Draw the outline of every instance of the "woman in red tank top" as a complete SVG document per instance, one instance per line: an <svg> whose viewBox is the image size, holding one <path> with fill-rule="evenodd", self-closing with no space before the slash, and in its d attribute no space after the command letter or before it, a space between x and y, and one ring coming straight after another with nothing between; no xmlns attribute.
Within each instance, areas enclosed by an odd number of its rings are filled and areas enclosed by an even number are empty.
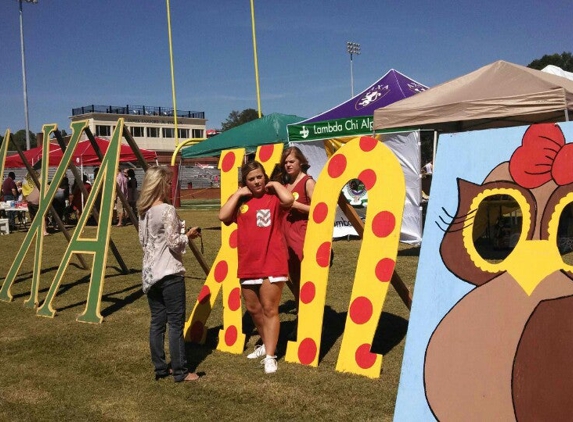
<svg viewBox="0 0 573 422"><path fill-rule="evenodd" d="M309 167L308 160L298 147L289 147L283 153L281 159L280 167L282 174L282 181L286 188L293 194L295 201L286 217L283 229L289 253L289 276L290 280L287 284L295 297L295 300L298 306L300 283L300 277L301 263L303 256L303 248L306 232L311 200L315 185L314 179L305 173Z"/></svg>

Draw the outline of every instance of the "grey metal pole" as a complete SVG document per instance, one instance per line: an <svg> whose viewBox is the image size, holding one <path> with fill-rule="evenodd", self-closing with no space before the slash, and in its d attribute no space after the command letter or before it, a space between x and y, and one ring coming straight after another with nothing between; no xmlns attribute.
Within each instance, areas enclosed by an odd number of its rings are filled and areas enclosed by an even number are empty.
<svg viewBox="0 0 573 422"><path fill-rule="evenodd" d="M19 0L19 7L20 29L21 53L22 67L23 89L24 108L25 114L25 120L26 142L26 149L29 150L31 146L30 144L29 129L29 119L28 106L26 73L25 58L24 36L23 23L23 17L22 0Z"/></svg>
<svg viewBox="0 0 573 422"><path fill-rule="evenodd" d="M355 97L354 96L353 92L353 66L352 53L350 53L350 66L351 84L351 98Z"/></svg>

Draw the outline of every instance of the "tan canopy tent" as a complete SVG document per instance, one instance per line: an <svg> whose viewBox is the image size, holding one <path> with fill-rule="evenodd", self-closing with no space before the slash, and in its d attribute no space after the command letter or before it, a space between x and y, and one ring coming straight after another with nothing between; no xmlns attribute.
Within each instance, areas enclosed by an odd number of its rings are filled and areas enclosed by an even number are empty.
<svg viewBox="0 0 573 422"><path fill-rule="evenodd" d="M431 129L444 133L523 125L540 122L556 122L569 120L569 111L573 111L573 82L563 77L551 74L503 61L497 61L468 74L441 84L411 97L374 111L373 130L404 128Z"/></svg>

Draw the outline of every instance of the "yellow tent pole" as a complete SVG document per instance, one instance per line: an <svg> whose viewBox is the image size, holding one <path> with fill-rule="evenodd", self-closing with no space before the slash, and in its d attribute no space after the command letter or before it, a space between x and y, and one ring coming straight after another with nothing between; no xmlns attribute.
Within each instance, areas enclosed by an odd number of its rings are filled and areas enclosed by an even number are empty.
<svg viewBox="0 0 573 422"><path fill-rule="evenodd" d="M255 21L254 4L254 0L250 0L251 8L252 31L253 45L254 54L255 76L256 81L257 101L258 117L261 118L262 114L261 107L260 92L259 81L258 64L257 53L256 38Z"/></svg>
<svg viewBox="0 0 573 422"><path fill-rule="evenodd" d="M169 50L170 56L171 79L172 89L172 95L173 107L174 111L173 114L174 118L175 134L175 146L177 147L179 143L178 140L178 127L177 116L176 93L175 87L174 66L173 56L172 39L171 27L170 6L170 1L166 0L167 11L168 29Z"/></svg>
<svg viewBox="0 0 573 422"><path fill-rule="evenodd" d="M176 165L176 158L180 151L182 147L196 144L208 138L191 138L182 142L176 146L175 150L172 155L171 163L171 167Z"/></svg>

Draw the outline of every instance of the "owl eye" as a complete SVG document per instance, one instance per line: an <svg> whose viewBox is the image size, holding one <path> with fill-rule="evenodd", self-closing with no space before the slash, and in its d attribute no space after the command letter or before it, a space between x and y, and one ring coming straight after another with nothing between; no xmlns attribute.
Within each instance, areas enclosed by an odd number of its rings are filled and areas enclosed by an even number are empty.
<svg viewBox="0 0 573 422"><path fill-rule="evenodd" d="M559 250L563 257L565 262L572 266L573 262L573 202L569 202L564 208L560 216L557 234L557 242Z"/></svg>
<svg viewBox="0 0 573 422"><path fill-rule="evenodd" d="M472 232L472 236L475 249L482 259L490 263L495 264L501 262L507 258L521 237L523 228L523 215L521 207L515 196L515 191L511 194L494 194L486 196L479 202L473 223Z"/></svg>
<svg viewBox="0 0 573 422"><path fill-rule="evenodd" d="M573 272L573 192L571 192L571 186L567 186L558 189L553 193L546 207L542 227L547 230L545 235L547 239L555 245L556 244L563 261L567 265L566 271Z"/></svg>
<svg viewBox="0 0 573 422"><path fill-rule="evenodd" d="M486 272L494 273L506 270L505 261L511 253L516 244L526 238L531 228L531 215L532 211L524 195L520 190L509 187L500 187L500 183L489 186L475 196L471 203L470 208L475 214L471 226L467 221L463 231L463 243L471 259L477 267Z"/></svg>

